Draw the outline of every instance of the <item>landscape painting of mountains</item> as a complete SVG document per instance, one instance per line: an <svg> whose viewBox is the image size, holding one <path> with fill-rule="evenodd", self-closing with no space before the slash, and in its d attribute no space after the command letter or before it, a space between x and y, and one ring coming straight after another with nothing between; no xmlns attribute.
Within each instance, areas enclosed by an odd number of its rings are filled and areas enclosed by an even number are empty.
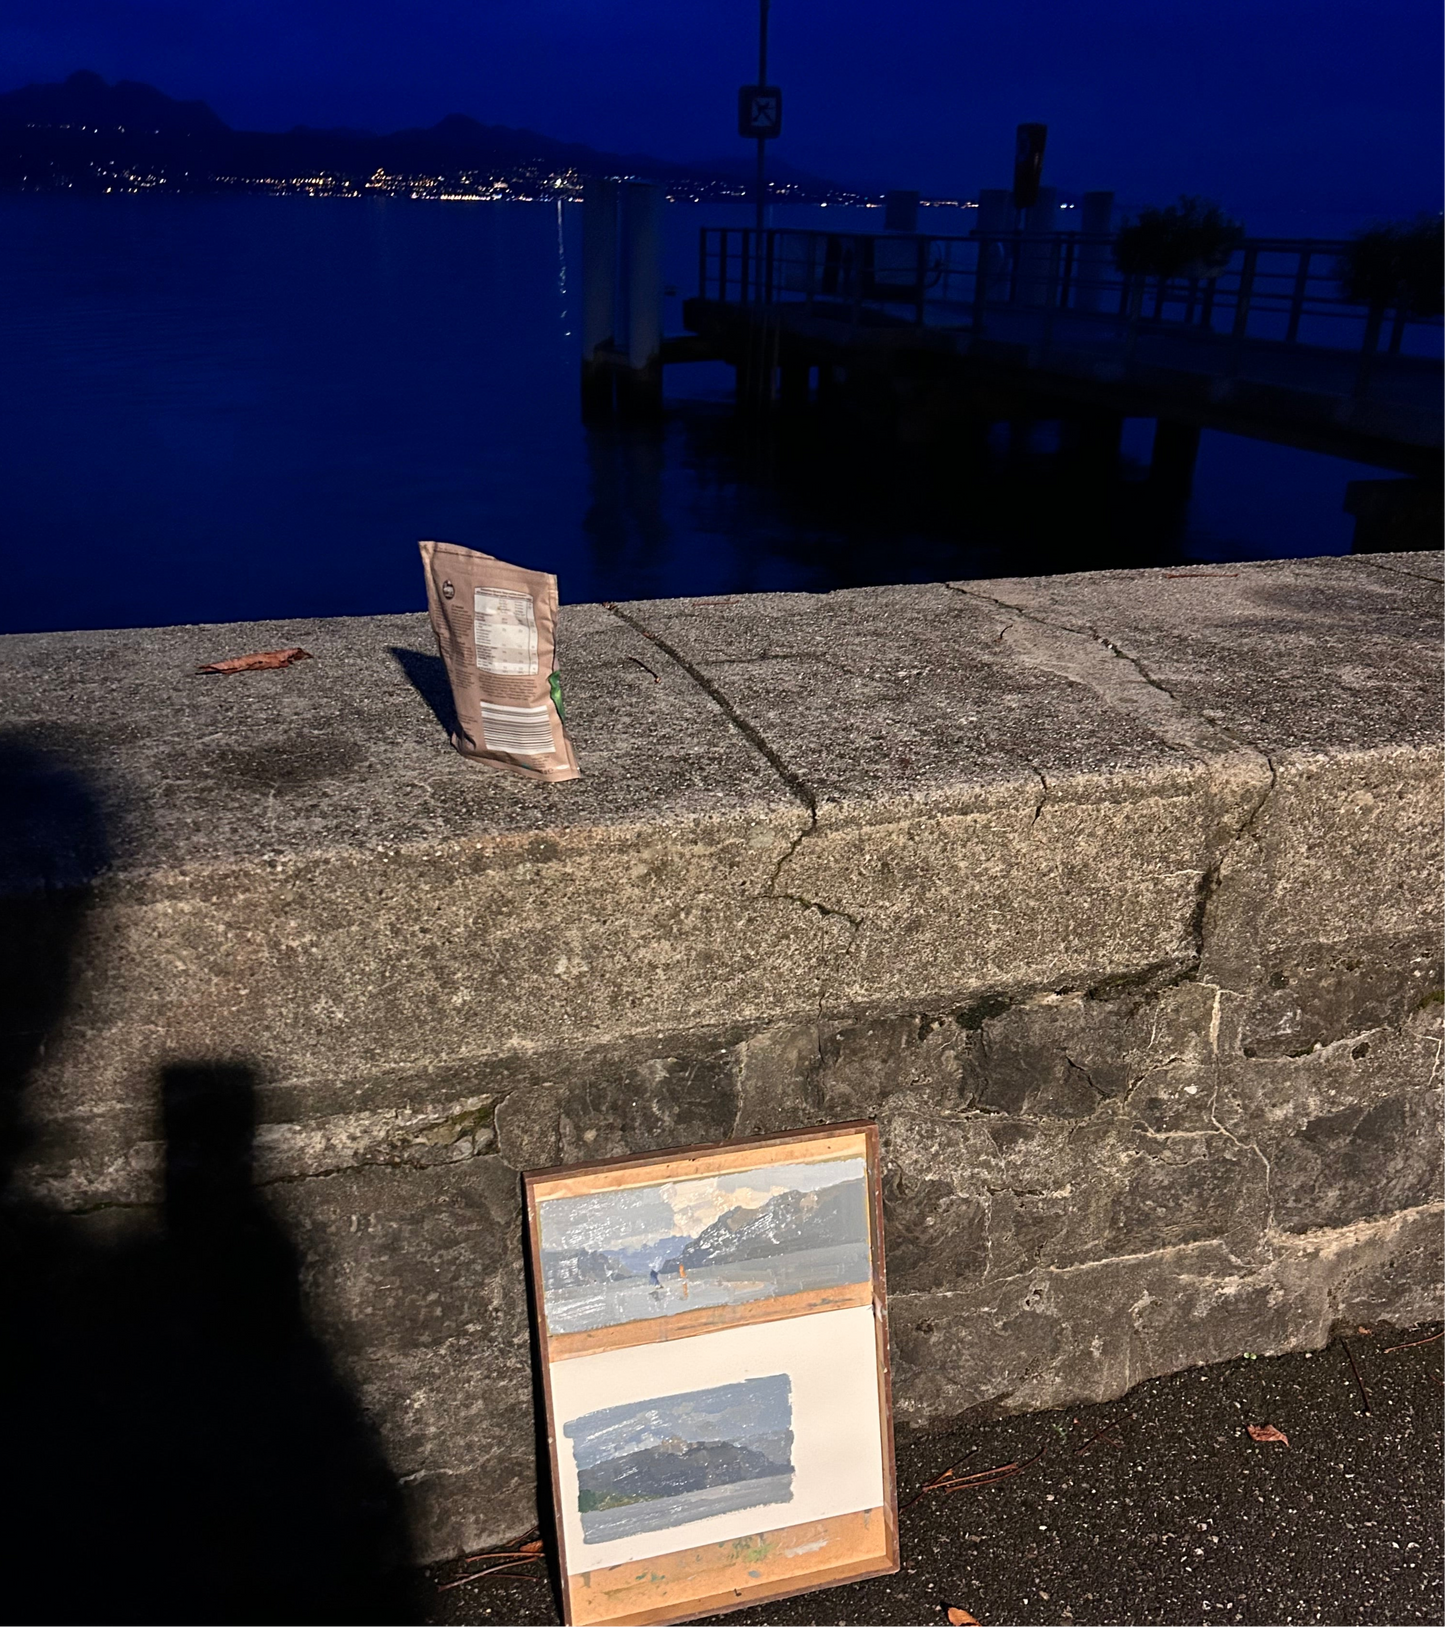
<svg viewBox="0 0 1445 1627"><path fill-rule="evenodd" d="M784 1373L594 1411L565 1424L564 1433L571 1443L577 1471L578 1508L585 1544L598 1543L677 1526L739 1510L789 1502L793 1492L791 1381Z"/></svg>
<svg viewBox="0 0 1445 1627"><path fill-rule="evenodd" d="M859 1157L809 1163L785 1163L722 1174L554 1199L540 1204L540 1261L549 1334L574 1334L630 1322L871 1282L866 1162Z"/></svg>
<svg viewBox="0 0 1445 1627"><path fill-rule="evenodd" d="M683 1620L798 1593L812 1585L888 1574L898 1568L897 1509L891 1433L881 1232L878 1127L871 1123L847 1123L528 1172L525 1177L531 1300L539 1339L565 1620L577 1627Z"/></svg>

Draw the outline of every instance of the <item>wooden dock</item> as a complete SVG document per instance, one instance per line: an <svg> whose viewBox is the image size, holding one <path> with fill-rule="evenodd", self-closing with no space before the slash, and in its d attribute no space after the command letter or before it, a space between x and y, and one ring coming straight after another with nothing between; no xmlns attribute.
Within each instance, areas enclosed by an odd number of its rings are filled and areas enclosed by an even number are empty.
<svg viewBox="0 0 1445 1627"><path fill-rule="evenodd" d="M662 342L662 362L720 358L737 368L740 407L798 406L853 379L896 401L899 416L932 410L973 421L1073 420L1100 449L1116 448L1124 417L1155 417L1157 472L1188 484L1200 429L1209 428L1320 452L1423 478L1439 478L1442 468L1440 323L1346 305L1334 285L1334 260L1345 245L1323 241L1247 240L1221 275L1208 279L1132 279L1114 271L1109 241L1077 234L943 237L707 228L700 234L698 294L683 306L689 337Z"/></svg>

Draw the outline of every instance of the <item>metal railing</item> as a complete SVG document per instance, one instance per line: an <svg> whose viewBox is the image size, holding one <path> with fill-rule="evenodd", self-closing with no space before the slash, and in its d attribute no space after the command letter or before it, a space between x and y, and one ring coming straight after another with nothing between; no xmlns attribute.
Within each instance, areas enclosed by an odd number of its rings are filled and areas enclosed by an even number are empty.
<svg viewBox="0 0 1445 1627"><path fill-rule="evenodd" d="M1060 317L1093 326L1098 338L1129 338L1150 330L1360 350L1439 357L1441 318L1414 318L1405 310L1371 311L1342 297L1336 264L1347 245L1338 240L1261 238L1244 240L1222 268L1207 276L1165 278L1121 273L1113 263L1113 237L1076 233L940 236L707 227L699 235L699 293L704 298L758 304L799 304L854 324L935 326L986 335L992 327L1006 335L1012 317L1041 312L1047 339Z"/></svg>

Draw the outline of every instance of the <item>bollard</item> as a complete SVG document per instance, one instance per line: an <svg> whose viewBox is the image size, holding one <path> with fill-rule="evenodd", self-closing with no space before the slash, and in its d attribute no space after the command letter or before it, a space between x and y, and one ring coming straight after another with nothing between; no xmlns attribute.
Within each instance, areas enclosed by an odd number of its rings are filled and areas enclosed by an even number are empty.
<svg viewBox="0 0 1445 1627"><path fill-rule="evenodd" d="M989 302L1007 299L1009 294L1009 271L1013 235L1016 228L1016 212L1013 205L1011 192L1006 189L982 189L979 194L976 231L988 241L980 245L979 254L984 263L985 297Z"/></svg>
<svg viewBox="0 0 1445 1627"><path fill-rule="evenodd" d="M581 345L581 399L583 422L591 422L611 415L613 402L613 368L599 351L606 352L614 344L617 271L617 181L608 179L589 179L584 183L583 212Z"/></svg>
<svg viewBox="0 0 1445 1627"><path fill-rule="evenodd" d="M1081 217L1081 233L1085 240L1079 245L1077 264L1077 294L1075 305L1078 310L1098 312L1111 307L1105 286L1112 267L1112 223L1114 196L1113 191L1090 191L1083 195ZM1117 293L1112 305L1117 308Z"/></svg>
<svg viewBox="0 0 1445 1627"><path fill-rule="evenodd" d="M626 357L617 377L618 414L633 420L657 418L662 411L662 248L665 199L661 186L631 179L621 185L621 322L616 344Z"/></svg>
<svg viewBox="0 0 1445 1627"><path fill-rule="evenodd" d="M1046 304L1049 298L1052 244L1039 240L1057 231L1057 189L1040 187L1036 202L1025 211L1023 237L1020 243L1015 298L1019 304L1038 306Z"/></svg>
<svg viewBox="0 0 1445 1627"><path fill-rule="evenodd" d="M918 213L921 195L918 191L906 190L890 190L885 195L885 231L913 234L918 231Z"/></svg>

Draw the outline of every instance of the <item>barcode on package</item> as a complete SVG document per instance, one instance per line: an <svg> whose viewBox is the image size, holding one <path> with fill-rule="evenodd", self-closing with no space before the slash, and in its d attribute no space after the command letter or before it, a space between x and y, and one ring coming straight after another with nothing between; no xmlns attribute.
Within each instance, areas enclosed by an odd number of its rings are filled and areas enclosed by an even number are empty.
<svg viewBox="0 0 1445 1627"><path fill-rule="evenodd" d="M545 755L553 752L554 746L548 706L510 707L484 702L479 702L485 749L523 755Z"/></svg>
<svg viewBox="0 0 1445 1627"><path fill-rule="evenodd" d="M479 669L499 675L535 675L538 671L537 632L532 596L524 592L499 588L474 589L474 639L476 664Z"/></svg>

